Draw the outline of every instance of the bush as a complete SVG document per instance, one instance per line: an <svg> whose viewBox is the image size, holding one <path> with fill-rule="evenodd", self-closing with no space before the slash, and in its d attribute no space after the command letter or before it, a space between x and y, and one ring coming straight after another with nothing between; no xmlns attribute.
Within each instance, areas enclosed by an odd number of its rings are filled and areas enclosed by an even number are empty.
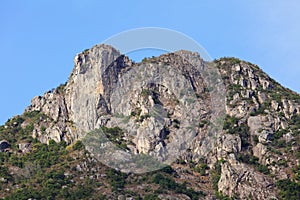
<svg viewBox="0 0 300 200"><path fill-rule="evenodd" d="M255 165L257 164L259 159L256 157L252 155L246 154L238 154L237 159L241 162L248 164Z"/></svg>
<svg viewBox="0 0 300 200"><path fill-rule="evenodd" d="M171 174L175 172L172 168L171 166L167 166L163 168L159 171L169 174Z"/></svg>
<svg viewBox="0 0 300 200"><path fill-rule="evenodd" d="M262 173L267 175L271 173L270 172L267 166L259 164L257 164L256 167L257 170Z"/></svg>
<svg viewBox="0 0 300 200"><path fill-rule="evenodd" d="M184 194L188 196L193 200L199 199L201 197L199 196L204 196L204 193L201 191L194 191L193 189L189 188L187 188L186 183L180 184L176 183L175 180L170 177L157 173L159 174L155 174L152 180L153 183L159 184L160 187L158 191L156 192L161 193L165 192L164 191L164 190L169 191L173 191L180 194Z"/></svg>
<svg viewBox="0 0 300 200"><path fill-rule="evenodd" d="M30 119L32 123L35 123L41 120L49 119L49 118L45 113L38 111L33 111L29 112L26 112L23 114L24 118Z"/></svg>
<svg viewBox="0 0 300 200"><path fill-rule="evenodd" d="M42 199L41 191L39 191L28 188L29 189L18 189L14 191L11 195L5 198L5 199L9 200L13 200L17 199L20 200L37 199Z"/></svg>
<svg viewBox="0 0 300 200"><path fill-rule="evenodd" d="M176 182L172 179L168 177L166 177L161 174L156 174L153 179L153 182L157 184L159 184L162 189L174 190L176 186Z"/></svg>
<svg viewBox="0 0 300 200"><path fill-rule="evenodd" d="M73 146L73 150L82 150L84 147L83 143L79 140L77 141L76 142Z"/></svg>
<svg viewBox="0 0 300 200"><path fill-rule="evenodd" d="M223 130L230 134L237 134L239 135L241 139L242 147L244 149L248 148L249 144L250 146L249 137L250 137L249 132L249 128L247 124L245 123L243 123L239 124L239 119L233 116L234 117L227 115L224 122Z"/></svg>
<svg viewBox="0 0 300 200"><path fill-rule="evenodd" d="M255 169L262 173L267 174L265 175L270 174L270 172L267 166L263 165L258 162L259 160L258 158L252 155L246 154L238 154L237 159L241 162L251 165L252 165L256 168Z"/></svg>
<svg viewBox="0 0 300 200"><path fill-rule="evenodd" d="M208 168L207 164L203 163L199 164L197 164L195 168L195 171L199 173L203 176L206 174L206 171Z"/></svg>
<svg viewBox="0 0 300 200"><path fill-rule="evenodd" d="M221 175L221 165L222 161L221 160L219 161L214 164L214 168L211 171L211 181L213 185L213 189L216 191L218 191L218 183L220 179Z"/></svg>
<svg viewBox="0 0 300 200"><path fill-rule="evenodd" d="M222 200L228 200L239 199L237 198L232 198L224 195L220 192L216 192L215 194L217 199Z"/></svg>
<svg viewBox="0 0 300 200"><path fill-rule="evenodd" d="M276 185L280 190L279 195L281 199L292 200L299 200L300 198L300 183L297 183L292 181L288 179L284 179L286 180L281 180L277 181Z"/></svg>
<svg viewBox="0 0 300 200"><path fill-rule="evenodd" d="M64 94L64 91L67 84L67 82L63 84L61 84L55 89L57 90L59 94Z"/></svg>
<svg viewBox="0 0 300 200"><path fill-rule="evenodd" d="M204 120L202 120L199 124L198 126L201 128L203 128L207 123L208 125L208 121Z"/></svg>
<svg viewBox="0 0 300 200"><path fill-rule="evenodd" d="M157 194L146 194L143 199L146 200L160 200L160 199Z"/></svg>
<svg viewBox="0 0 300 200"><path fill-rule="evenodd" d="M296 131L294 132L299 132L298 129L300 129L300 115L298 114L296 115L295 115L291 118L290 123L292 125L292 129Z"/></svg>
<svg viewBox="0 0 300 200"><path fill-rule="evenodd" d="M225 61L230 62L231 65L239 64L241 61L240 59L233 57L223 57L219 59L220 61L224 60Z"/></svg>
<svg viewBox="0 0 300 200"><path fill-rule="evenodd" d="M8 180L12 180L12 178L11 174L10 174L8 169L6 168L8 167L2 166L0 164L0 177L3 178L7 179Z"/></svg>
<svg viewBox="0 0 300 200"><path fill-rule="evenodd" d="M33 150L30 154L26 154L23 158L26 162L36 162L37 164L43 168L49 167L56 164L61 162L66 154L67 153L65 149L66 145L67 144L63 141L59 143L54 142L56 141L50 140L49 142L49 146L45 144L39 143L34 143L32 148Z"/></svg>
<svg viewBox="0 0 300 200"><path fill-rule="evenodd" d="M119 171L113 169L109 169L108 173L108 177L110 180L109 182L111 186L113 191L117 191L124 188L126 181L127 176L126 174Z"/></svg>
<svg viewBox="0 0 300 200"><path fill-rule="evenodd" d="M123 139L124 133L122 129L118 127L114 127L110 128L103 126L102 125L101 129L108 139L118 147L124 150L126 150L128 149L126 141Z"/></svg>

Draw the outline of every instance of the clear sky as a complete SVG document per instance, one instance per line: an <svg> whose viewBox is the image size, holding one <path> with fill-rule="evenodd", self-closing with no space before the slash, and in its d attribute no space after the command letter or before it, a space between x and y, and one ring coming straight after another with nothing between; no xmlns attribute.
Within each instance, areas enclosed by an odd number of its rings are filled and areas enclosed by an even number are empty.
<svg viewBox="0 0 300 200"><path fill-rule="evenodd" d="M300 69L299 65L300 51L300 0L250 0L246 1L234 0L220 1L212 0L189 0L185 1L179 0L153 0L149 1L133 0L124 1L76 0L71 1L65 0L58 1L54 0L2 0L0 10L0 64L1 68L0 79L1 96L0 101L0 124L4 123L7 119L17 114L21 114L25 107L29 105L32 97L40 95L66 81L73 67L73 57L79 52L101 42L111 36L125 30L142 27L162 27L176 30L193 38L206 49L212 58L217 58L225 56L234 56L257 64L273 78L285 86L300 93ZM153 56L148 54L146 51L145 56Z"/></svg>

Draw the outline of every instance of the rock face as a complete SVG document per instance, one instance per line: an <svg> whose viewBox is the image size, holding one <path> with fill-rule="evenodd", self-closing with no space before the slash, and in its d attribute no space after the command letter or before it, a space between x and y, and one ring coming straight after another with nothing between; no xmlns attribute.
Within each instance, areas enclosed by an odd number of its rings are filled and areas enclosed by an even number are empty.
<svg viewBox="0 0 300 200"><path fill-rule="evenodd" d="M46 142L50 139L53 139L58 142L59 141L64 140L69 143L79 138L89 131L96 128L99 116L104 113L108 113L110 108L107 102L111 88L110 84L113 84L114 79L121 68L124 67L127 58L121 55L118 51L111 47L106 45L96 45L96 46L77 55L74 60L75 66L69 78L68 82L55 90L47 93L43 96L39 96L34 98L30 107L27 108L26 112L35 111L40 111L46 114L55 123L51 123L53 127L46 129L46 134L37 133L35 136L40 138L41 142Z"/></svg>
<svg viewBox="0 0 300 200"><path fill-rule="evenodd" d="M46 128L43 135L36 128L34 136L39 138L43 143L51 139L58 141L64 140L69 143L83 136L88 132L102 126L114 127L118 126L127 131L135 145L134 152L160 156L160 160L169 160L166 154L177 155L183 154L190 144L186 144L199 134L199 116L204 116L202 120L209 119L209 113L210 109L208 92L204 90L205 84L197 68L189 62L198 59L203 62L197 54L182 51L175 54L168 54L146 62L135 64L112 47L105 45L97 45L91 49L77 55L74 60L75 66L67 83L62 90L61 88L48 93L41 97L35 97L27 111L41 111L49 117L51 121L41 122ZM168 132L175 132L167 138ZM119 123L125 119L127 123Z"/></svg>
<svg viewBox="0 0 300 200"><path fill-rule="evenodd" d="M275 186L276 180L289 178L293 167L299 165L296 155L299 148L299 130L298 123L300 111L299 95L281 86L269 77L253 64L231 58L223 58L210 63L204 62L198 54L186 51L181 51L162 55L156 58L149 58L140 63L135 63L111 46L101 44L78 54L74 60L75 65L67 83L32 100L31 104L24 113L36 112L45 114L38 118L33 128L33 137L38 138L41 142L48 143L51 138L57 142L64 140L69 143L82 138L89 132L101 127L118 127L124 131L124 135L119 140L124 140L127 145L128 151L134 154L148 154L156 157L162 161L172 161L175 156L187 162L199 163L204 161L212 171L218 163L216 189L224 195L238 197L242 199L272 199L278 197L278 190ZM218 78L218 75L207 80L205 72L211 65L215 66L223 81L208 82ZM222 125L225 117L224 129L212 128L219 121ZM221 94L224 89L223 100L215 94Z"/></svg>
<svg viewBox="0 0 300 200"><path fill-rule="evenodd" d="M76 123L77 133L81 134L87 131L95 129L99 116L110 113L109 96L113 85L121 69L125 67L125 57L121 56L118 51L108 46L101 45L95 47L76 56L74 60L75 66L65 90L66 92L65 97L67 109L69 116L69 120Z"/></svg>
<svg viewBox="0 0 300 200"><path fill-rule="evenodd" d="M19 148L22 152L23 153L25 154L31 152L32 151L32 147L30 143L21 143L19 144L18 145Z"/></svg>

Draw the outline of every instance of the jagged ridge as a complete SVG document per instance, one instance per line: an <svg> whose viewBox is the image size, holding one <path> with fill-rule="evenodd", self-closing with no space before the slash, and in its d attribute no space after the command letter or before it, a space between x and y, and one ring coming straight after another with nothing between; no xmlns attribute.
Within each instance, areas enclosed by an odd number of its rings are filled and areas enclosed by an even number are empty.
<svg viewBox="0 0 300 200"><path fill-rule="evenodd" d="M24 114L7 123L6 127L1 127L1 139L6 139L11 143L24 141L23 137L9 139L3 133L17 132L19 134L23 131L44 143L51 141L72 143L89 131L104 126L112 128L120 124L120 114L122 120L126 119L126 123L121 127L125 132L135 124L139 124L141 128L137 129L134 138L124 135L124 144L131 152L162 155L157 153L172 145L172 132L180 132L186 116L191 116L176 107L176 95L162 85L173 84L171 79L163 80L161 85L146 85L132 84L132 93L127 94L131 102L130 107L126 99L122 103L116 94L124 94L129 91L119 87L118 92L114 91L118 83L129 84L121 78L127 76L131 70L147 66L152 74L161 63L167 64L179 70L190 83L200 103L194 110L193 116L202 116L196 121L198 125L195 129L198 134L191 143L189 151L179 149L180 158L182 163L194 163L190 166L177 164L172 165L181 178L176 181L182 181L189 176L192 188L204 190L206 194L214 194L213 190L220 192L217 196L227 195L242 198L266 199L278 197L281 186L279 180L299 181L299 128L300 98L298 94L285 88L269 77L257 66L250 63L233 58L222 58L213 62L218 68L222 76L227 92L226 116L223 134L218 137L215 147L206 158L201 157L201 146L199 142L208 126L207 122L210 118L209 109L210 96L204 81L191 64L178 55L183 54L193 58L201 58L197 54L185 51L163 55L157 58L146 59L140 63L135 63L110 46L104 45L98 45L77 55L74 60L75 66L67 83L32 100L32 104L26 109ZM158 102L164 107L168 115L166 120L167 128L156 125L149 129L149 125L157 123L149 114L149 108ZM139 140L138 133L155 132L144 140ZM202 170L202 174L193 173L192 178L182 170ZM21 149L25 152L31 152L30 142L25 142ZM195 178L199 177L204 183L202 187ZM162 130L171 134L167 137ZM211 183L205 181L209 176ZM204 61L200 60L200 65L204 65Z"/></svg>

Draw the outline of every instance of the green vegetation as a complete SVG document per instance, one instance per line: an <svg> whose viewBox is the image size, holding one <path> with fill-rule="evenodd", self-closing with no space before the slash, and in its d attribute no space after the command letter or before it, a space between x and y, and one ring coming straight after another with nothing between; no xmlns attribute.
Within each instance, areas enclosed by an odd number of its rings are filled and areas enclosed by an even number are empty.
<svg viewBox="0 0 300 200"><path fill-rule="evenodd" d="M64 94L65 88L67 84L67 82L63 83L65 84L61 84L55 89L57 90L59 94Z"/></svg>
<svg viewBox="0 0 300 200"><path fill-rule="evenodd" d="M143 200L160 200L160 199L157 194L148 194L144 196Z"/></svg>
<svg viewBox="0 0 300 200"><path fill-rule="evenodd" d="M126 141L122 138L124 137L124 133L122 129L118 127L109 128L104 126L102 126L101 129L108 139L118 147L125 150L129 148L127 148L127 144Z"/></svg>
<svg viewBox="0 0 300 200"><path fill-rule="evenodd" d="M277 140L281 139L284 134L288 133L288 130L286 129L281 129L277 131L273 134L273 139L276 140Z"/></svg>
<svg viewBox="0 0 300 200"><path fill-rule="evenodd" d="M206 120L204 120L200 121L201 122L197 125L201 128L203 128L206 124L210 123Z"/></svg>
<svg viewBox="0 0 300 200"><path fill-rule="evenodd" d="M206 165L208 164L202 163L201 164L197 164L195 167L195 171L196 171L202 175L202 176L206 175L206 170L210 168Z"/></svg>
<svg viewBox="0 0 300 200"><path fill-rule="evenodd" d="M44 177L46 181L45 181L40 180L43 187L40 189L35 188L31 186L26 187L15 190L11 195L6 198L8 200L13 200L18 199L22 200L35 199L68 199L72 200L81 199L87 199L93 196L94 188L90 185L87 184L73 189L67 188L63 188L62 190L62 184L66 184L66 182L69 186L73 185L67 181L66 177L54 173L58 172L52 172L54 174L53 178L51 173L50 171L50 173L45 175Z"/></svg>
<svg viewBox="0 0 300 200"><path fill-rule="evenodd" d="M159 94L155 88L151 88L147 89L142 89L141 94L142 97L144 98L148 98L148 96L151 96L155 104L161 104L161 103L159 99Z"/></svg>
<svg viewBox="0 0 300 200"><path fill-rule="evenodd" d="M132 117L136 116L140 116L140 115L142 111L142 109L140 108L136 108L131 112L131 116L134 116Z"/></svg>
<svg viewBox="0 0 300 200"><path fill-rule="evenodd" d="M23 133L22 135L16 134L21 131L23 132L25 130L22 130L21 125L24 121L24 118L20 117L21 116L17 116L13 118L8 120L5 124L5 125L0 127L0 140L6 139L9 143L14 143L18 141L24 137L25 135L29 135L29 133Z"/></svg>
<svg viewBox="0 0 300 200"><path fill-rule="evenodd" d="M9 172L8 168L4 166L0 165L0 177L5 179L9 181L13 180L12 179L12 176Z"/></svg>
<svg viewBox="0 0 300 200"><path fill-rule="evenodd" d="M238 153L237 159L241 162L254 166L256 170L257 170L262 173L267 175L271 173L270 172L267 166L263 165L258 162L259 160L258 158L252 155L248 154L244 154L240 153L239 155Z"/></svg>
<svg viewBox="0 0 300 200"><path fill-rule="evenodd" d="M300 180L300 165L298 165L294 170L293 168L294 178L295 180L299 182Z"/></svg>
<svg viewBox="0 0 300 200"><path fill-rule="evenodd" d="M6 139L11 145L11 150L8 152L0 152L0 177L4 179L5 183L0 185L1 194L4 189L13 185L18 185L18 189L10 189L10 192L6 192L6 199L80 199L89 198L93 193L95 187L95 183L84 184L80 186L75 185L71 180L72 177L65 176L64 172L71 169L70 165L73 159L68 155L72 152L66 151L66 143L64 142L57 143L50 139L48 146L39 142L31 137L35 124L45 120L50 120L46 115L41 112L35 111L23 113L25 114L21 116L17 116L7 121L4 126L0 126L0 139ZM20 153L16 145L21 142L27 142L31 147L32 151L26 154ZM77 151L81 150L83 146L79 141L72 147ZM13 167L16 171L12 174L10 173L9 168ZM45 131L45 127L41 125L41 131ZM24 127L22 124L28 124Z"/></svg>
<svg viewBox="0 0 300 200"><path fill-rule="evenodd" d="M240 92L242 87L240 86L242 85L236 84L232 84L228 86L227 99L229 101L233 100L234 93L235 94Z"/></svg>
<svg viewBox="0 0 300 200"><path fill-rule="evenodd" d="M220 192L216 192L215 194L217 199L222 200L230 200L239 199L237 198L232 197L234 198L232 198L228 196L224 195Z"/></svg>
<svg viewBox="0 0 300 200"><path fill-rule="evenodd" d="M243 61L240 60L240 59L233 57L223 57L218 60L222 61L223 60L228 62L232 65L238 64Z"/></svg>
<svg viewBox="0 0 300 200"><path fill-rule="evenodd" d="M272 99L276 100L276 102L280 105L282 105L282 99L287 99L295 102L299 104L300 104L300 98L299 94L298 94L291 90L283 87L278 83L274 80L272 78L272 80L275 84L275 89L270 90L266 90L266 92L268 92Z"/></svg>
<svg viewBox="0 0 300 200"><path fill-rule="evenodd" d="M238 126L238 120L239 122L238 118L229 116L228 114L225 119L223 129L227 131L227 133L231 134L235 134L238 132L235 132L239 129L237 128Z"/></svg>
<svg viewBox="0 0 300 200"><path fill-rule="evenodd" d="M30 112L25 112L22 117L22 118L27 119L29 118L31 122L35 124L35 123L39 121L44 120L50 119L47 115L42 112L38 111L32 111Z"/></svg>
<svg viewBox="0 0 300 200"><path fill-rule="evenodd" d="M204 158L200 158L198 162L199 163L195 163L192 161L189 162L189 167L196 172L197 172L202 176L206 176L207 174L206 175L206 170L210 169L209 168L207 164L205 159Z"/></svg>
<svg viewBox="0 0 300 200"><path fill-rule="evenodd" d="M78 188L79 192L77 190L69 189L62 190L62 187L72 188L74 185L64 174L65 166L60 164L65 163L67 158L66 143L64 142L56 143L52 140L50 140L48 145L40 143L36 141L32 142L33 148L31 153L24 155L20 155L10 154L5 157L1 153L1 165L11 165L19 168L23 173L15 176L13 181L21 186L20 188L12 192L6 199L28 199L32 198L39 199L76 199L83 196L86 198L90 193L86 187ZM7 171L1 167L1 174ZM7 177L11 179L11 177Z"/></svg>
<svg viewBox="0 0 300 200"><path fill-rule="evenodd" d="M213 169L210 171L211 175L211 181L213 185L213 188L217 193L218 189L218 183L220 179L221 175L221 163L224 161L220 160L219 161L215 163Z"/></svg>
<svg viewBox="0 0 300 200"><path fill-rule="evenodd" d="M1 165L5 163L8 163L14 166L22 168L26 167L29 164L35 163L39 166L43 168L49 167L53 165L57 164L62 161L63 156L67 154L65 148L67 143L63 142L57 144L52 140L50 140L49 145L43 144L36 141L35 140L32 144L32 153L24 155L10 154L0 154L0 158Z"/></svg>
<svg viewBox="0 0 300 200"><path fill-rule="evenodd" d="M141 196L143 196L143 199L154 199L152 200L158 199L158 194L185 194L194 200L198 199L204 196L204 193L201 191L195 191L191 188L188 188L187 183L177 183L174 178L178 176L176 172L169 166L167 166L155 172L150 172L146 174L140 175L133 175L127 174L111 169L108 170L107 176L109 180L109 183L115 193L120 194L129 194L136 197L136 199L142 199ZM125 190L126 186L130 187L132 186L136 187L136 184L146 183L149 187L144 190L147 193L138 195L138 194L134 192L129 190Z"/></svg>
<svg viewBox="0 0 300 200"><path fill-rule="evenodd" d="M292 131L298 134L299 134L300 124L300 115L298 114L299 115L294 115L291 119L289 123L290 125L291 123L291 127Z"/></svg>
<svg viewBox="0 0 300 200"><path fill-rule="evenodd" d="M265 108L267 107L263 106L260 106L259 108L254 111L250 113L250 116L255 116L265 114Z"/></svg>
<svg viewBox="0 0 300 200"><path fill-rule="evenodd" d="M142 89L141 94L144 98L145 98L151 95L151 91L148 89Z"/></svg>
<svg viewBox="0 0 300 200"><path fill-rule="evenodd" d="M127 176L126 174L119 171L113 169L109 169L108 174L109 182L111 186L113 191L118 191L123 189L125 185Z"/></svg>
<svg viewBox="0 0 300 200"><path fill-rule="evenodd" d="M82 150L84 147L83 143L79 140L77 141L76 141L72 148L74 149L72 150Z"/></svg>
<svg viewBox="0 0 300 200"><path fill-rule="evenodd" d="M186 194L188 196L193 200L197 200L202 196L204 196L204 193L201 191L195 191L192 189L187 187L186 183L180 184L176 182L175 181L175 180L169 176L159 173L155 174L152 180L152 181L160 186L157 192L160 193L164 193L164 191L173 191L176 193L182 194Z"/></svg>
<svg viewBox="0 0 300 200"><path fill-rule="evenodd" d="M259 108L249 114L251 115L249 116L254 116L267 114L265 112L266 109L270 108L271 104L271 101L267 100L267 101L260 105Z"/></svg>
<svg viewBox="0 0 300 200"><path fill-rule="evenodd" d="M155 56L151 56L153 57L144 57L141 62L144 63L149 63L156 62L156 60L157 60Z"/></svg>
<svg viewBox="0 0 300 200"><path fill-rule="evenodd" d="M257 164L259 159L256 157L252 155L246 154L238 154L237 159L241 162L248 164L254 165Z"/></svg>
<svg viewBox="0 0 300 200"><path fill-rule="evenodd" d="M300 198L300 183L297 183L292 181L288 179L284 179L286 180L281 180L277 181L276 185L280 190L279 194L281 199L286 200L299 200Z"/></svg>
<svg viewBox="0 0 300 200"><path fill-rule="evenodd" d="M49 120L49 117L43 113L38 111L34 111L30 112L25 112L24 115L20 116L16 116L10 119L2 126L0 126L0 140L6 139L5 140L12 144L17 143L22 141L31 142L33 141L32 134L32 132L34 128L34 124L35 124L40 121ZM21 126L24 121L27 125L27 126L23 128ZM12 150L17 148L16 144L11 146Z"/></svg>
<svg viewBox="0 0 300 200"><path fill-rule="evenodd" d="M147 62L149 58L145 57L144 57L141 62L144 63L146 63Z"/></svg>
<svg viewBox="0 0 300 200"><path fill-rule="evenodd" d="M244 122L245 123L239 123L239 119L233 116L234 117L227 115L225 119L223 128L227 133L232 134L237 134L240 136L242 145L242 149L247 149L250 144L250 140L249 129L248 125Z"/></svg>
<svg viewBox="0 0 300 200"><path fill-rule="evenodd" d="M18 185L19 188L7 193L6 199L60 199L107 199L107 197L100 192L108 189L112 191L112 194L124 194L141 199L140 195L130 190L125 190L126 186L131 184L135 185L139 183L130 181L129 175L112 169L104 169L107 177L100 180L94 179L90 179L88 175L88 171L84 172L81 168L78 172L78 164L87 160L83 143L79 140L70 148L63 142L57 143L52 140L49 141L49 145L43 144L33 139L32 144L32 152L26 154L4 153L0 153L0 176L8 180L8 185ZM159 171L146 174L140 179L133 178L134 180L145 182L152 185L158 185L159 189L154 189L154 195L150 190L141 195L146 199L157 199L159 193L172 193L185 194L192 199L198 199L204 195L202 191L196 191L187 187L187 183L177 183L173 178L177 176L175 171L169 165ZM120 128L116 127L114 128L103 128L105 133L109 134L112 139L122 132ZM21 172L12 176L6 166L13 166L18 168ZM109 188L103 183L104 182L108 183ZM93 166L86 166L90 170ZM4 189L1 184L0 190ZM79 178L81 175L84 179ZM99 187L101 191L97 191Z"/></svg>
<svg viewBox="0 0 300 200"><path fill-rule="evenodd" d="M140 108L136 108L132 111L131 112L130 116L132 117L136 117L136 120L134 121L138 122L142 122L146 119L150 117L150 114L147 114L141 115L142 109ZM144 90L141 92L145 91L147 90ZM144 94L145 96L145 93Z"/></svg>
<svg viewBox="0 0 300 200"><path fill-rule="evenodd" d="M168 166L165 167L160 170L160 172L163 172L167 174L174 174L175 172L172 167L168 165Z"/></svg>
<svg viewBox="0 0 300 200"><path fill-rule="evenodd" d="M285 129L281 129L277 131L273 134L273 135L271 139L271 141L270 145L276 148L283 148L287 146L287 145L286 141L281 137L285 134L288 133L289 130Z"/></svg>

